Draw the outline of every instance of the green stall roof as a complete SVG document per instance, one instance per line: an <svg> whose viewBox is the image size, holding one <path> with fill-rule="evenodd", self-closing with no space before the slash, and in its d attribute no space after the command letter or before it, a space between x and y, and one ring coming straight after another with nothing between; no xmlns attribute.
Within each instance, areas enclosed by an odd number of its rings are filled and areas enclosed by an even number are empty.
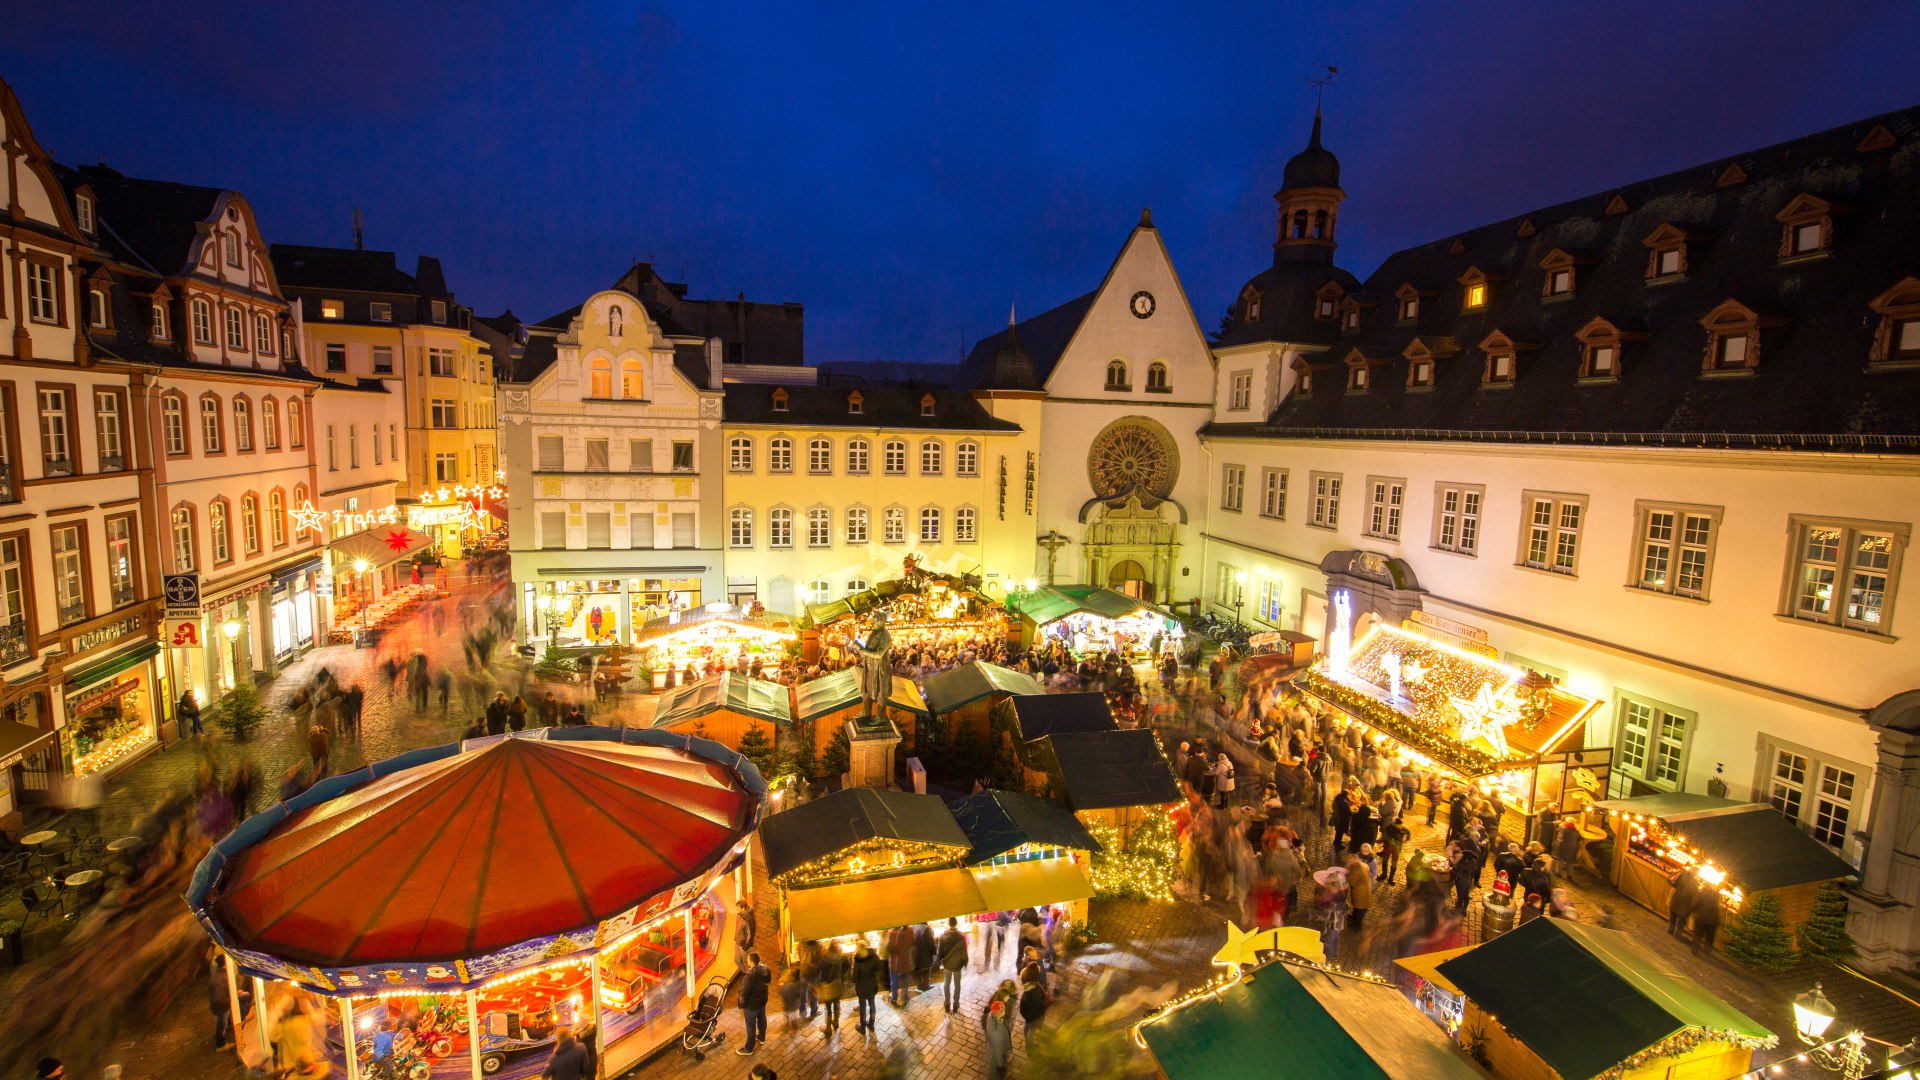
<svg viewBox="0 0 1920 1080"><path fill-rule="evenodd" d="M1009 607L1037 625L1045 625L1077 612L1084 612L1107 618L1119 618L1142 611L1156 611L1152 604L1108 588L1089 586L1046 586L1009 601Z"/></svg>
<svg viewBox="0 0 1920 1080"><path fill-rule="evenodd" d="M651 725L656 728L667 728L689 723L717 711L728 711L766 721L779 728L792 725L792 714L788 688L783 684L751 678L730 671L673 690L662 696Z"/></svg>
<svg viewBox="0 0 1920 1080"><path fill-rule="evenodd" d="M997 693L1016 695L1039 695L1047 692L1046 687L1027 673L983 661L977 661L932 674L923 680L927 707L932 713L941 714L961 708Z"/></svg>
<svg viewBox="0 0 1920 1080"><path fill-rule="evenodd" d="M858 667L846 669L794 686L794 720L805 723L856 704L862 700L864 672ZM911 679L895 675L889 695L888 705L923 715L928 711L919 689Z"/></svg>

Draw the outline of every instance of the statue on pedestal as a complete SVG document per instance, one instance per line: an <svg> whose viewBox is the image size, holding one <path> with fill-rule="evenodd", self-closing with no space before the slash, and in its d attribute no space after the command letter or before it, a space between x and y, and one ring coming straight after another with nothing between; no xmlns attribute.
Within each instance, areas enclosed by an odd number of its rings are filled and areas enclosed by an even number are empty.
<svg viewBox="0 0 1920 1080"><path fill-rule="evenodd" d="M884 611L874 611L873 624L866 638L856 645L861 656L862 684L861 689L865 715L877 717L884 715L884 707L890 696L893 675L890 656L890 635L886 628L886 616Z"/></svg>

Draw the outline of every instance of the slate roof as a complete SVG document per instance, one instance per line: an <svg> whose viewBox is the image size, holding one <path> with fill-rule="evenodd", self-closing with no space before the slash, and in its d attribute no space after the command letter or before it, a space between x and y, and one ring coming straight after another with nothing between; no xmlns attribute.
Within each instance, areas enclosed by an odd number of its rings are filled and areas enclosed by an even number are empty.
<svg viewBox="0 0 1920 1080"><path fill-rule="evenodd" d="M973 845L939 796L854 787L841 790L765 817L759 831L768 875L775 876L875 837L942 845L964 851Z"/></svg>
<svg viewBox="0 0 1920 1080"><path fill-rule="evenodd" d="M323 289L333 288L359 291L427 295L413 277L397 268L395 252L362 250L281 244L272 244L270 253L281 288Z"/></svg>
<svg viewBox="0 0 1920 1080"><path fill-rule="evenodd" d="M842 387L796 386L779 387L745 383L726 385L724 415L727 423L791 426L796 428L845 427L877 429L1020 432L1019 425L994 417L967 392L939 389L879 388L861 389L862 413L849 413L848 400L854 390ZM787 411L775 412L773 405L775 389L787 391ZM921 400L928 393L935 399L934 416L921 416Z"/></svg>
<svg viewBox="0 0 1920 1080"><path fill-rule="evenodd" d="M967 857L968 863L979 863L1014 850L1027 843L1089 851L1101 850L1100 845L1070 810L1058 803L1015 792L988 789L958 800L948 808L973 845Z"/></svg>
<svg viewBox="0 0 1920 1080"><path fill-rule="evenodd" d="M1554 205L1398 252L1367 278L1358 332L1336 336L1310 396L1290 395L1264 424L1209 426L1210 433L1412 438L1555 439L1571 441L1786 444L1920 451L1920 370L1865 370L1877 320L1867 303L1919 267L1920 107L1892 113ZM1730 298L1781 324L1761 327L1757 371L1744 377L1702 377L1705 314ZM1781 210L1803 192L1842 204L1828 256L1781 262ZM1573 334L1597 316L1645 338L1626 342L1618 381L1581 383L1578 376L1582 347ZM1688 246L1685 275L1649 284L1646 237L1669 222L1701 237ZM1482 340L1494 330L1539 347L1519 353L1516 382L1510 387L1482 387ZM1408 390L1403 351L1415 337L1452 337L1462 351L1439 360L1431 391ZM1544 298L1542 259L1557 248L1593 260L1577 266L1572 297ZM1347 393L1343 358L1354 347L1376 361L1370 393ZM1484 309L1465 310L1461 276L1473 267L1494 276ZM1405 284L1425 292L1417 321L1400 322L1393 293ZM1892 149L1856 149L1876 124L1897 140ZM1715 182L1734 163L1747 178L1724 188Z"/></svg>
<svg viewBox="0 0 1920 1080"><path fill-rule="evenodd" d="M1044 386L1085 317L1098 293L1097 289L999 331L975 343L962 364L970 381L978 386L990 380L996 353L1011 334L1015 334L1029 355L1039 385Z"/></svg>
<svg viewBox="0 0 1920 1080"><path fill-rule="evenodd" d="M1069 807L1077 811L1136 806L1163 805L1177 802L1181 798L1175 777L1152 732L1143 728L1122 730L1059 732L1034 742L1045 750L1036 756L1044 758L1049 752L1056 763Z"/></svg>
<svg viewBox="0 0 1920 1080"><path fill-rule="evenodd" d="M97 241L111 256L162 277L190 272L188 258L200 224L211 217L225 192L221 189L163 181L131 178L105 165L84 166L74 169L55 164L54 169L69 193L83 185L91 188L96 198Z"/></svg>

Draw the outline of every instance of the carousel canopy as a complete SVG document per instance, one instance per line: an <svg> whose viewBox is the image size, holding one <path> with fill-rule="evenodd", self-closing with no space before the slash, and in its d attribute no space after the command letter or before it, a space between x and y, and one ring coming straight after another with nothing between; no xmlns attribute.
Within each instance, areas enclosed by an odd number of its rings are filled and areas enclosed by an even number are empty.
<svg viewBox="0 0 1920 1080"><path fill-rule="evenodd" d="M1438 1080L1484 1080L1484 1074L1392 985L1274 959L1215 995L1151 1017L1137 1029L1167 1080L1261 1080L1278 1075L1272 1051L1275 1032L1287 1031L1284 1074L1292 1080L1393 1080L1416 1077Z"/></svg>
<svg viewBox="0 0 1920 1080"><path fill-rule="evenodd" d="M1612 800L1596 804L1599 808L1660 818L1670 833L1676 834L1751 892L1850 877L1858 873L1851 864L1801 830L1767 803L1736 804L1703 796L1693 797L1719 805L1674 806L1674 795L1658 795L1635 799Z"/></svg>
<svg viewBox="0 0 1920 1080"><path fill-rule="evenodd" d="M1099 844L1070 810L1058 803L1015 792L989 789L957 801L948 809L973 844L966 860L971 863L981 862L1017 849L1026 844L1091 851L1101 850Z"/></svg>
<svg viewBox="0 0 1920 1080"><path fill-rule="evenodd" d="M1078 612L1093 614L1106 618L1118 618L1153 609L1150 603L1107 588L1088 586L1045 586L1011 600L1008 606L1036 625L1044 625Z"/></svg>
<svg viewBox="0 0 1920 1080"><path fill-rule="evenodd" d="M559 738L511 737L403 756L389 773L379 765L324 782L315 792L250 819L208 856L188 898L226 944L298 964L337 968L370 964L460 960L503 950L545 936L587 929L709 872L755 825L762 784L751 766L716 744L675 739L654 733L582 728Z"/></svg>
<svg viewBox="0 0 1920 1080"><path fill-rule="evenodd" d="M652 724L653 728L668 728L692 723L712 713L726 711L764 721L780 728L790 726L792 719L788 688L782 684L753 678L729 671L700 681L679 687L663 695L657 706Z"/></svg>
<svg viewBox="0 0 1920 1080"><path fill-rule="evenodd" d="M1469 999L1490 1014L1561 1076L1573 1080L1595 1076L1686 1029L1733 1033L1761 1040L1772 1033L1622 933L1554 918L1538 918L1442 964L1437 969ZM1574 1015L1584 1018L1582 1024L1567 1023Z"/></svg>
<svg viewBox="0 0 1920 1080"><path fill-rule="evenodd" d="M862 702L864 672L859 667L845 669L793 687L794 720L804 723ZM928 710L927 703L911 679L897 676L892 680L888 705L924 715Z"/></svg>
<svg viewBox="0 0 1920 1080"><path fill-rule="evenodd" d="M975 661L933 674L923 681L927 708L937 714L953 711L997 693L1017 695L1039 695L1047 693L1044 685L1026 673L983 661Z"/></svg>
<svg viewBox="0 0 1920 1080"><path fill-rule="evenodd" d="M770 816L761 824L760 833L768 875L775 876L871 839L881 838L946 846L963 853L973 845L939 796L849 787Z"/></svg>
<svg viewBox="0 0 1920 1080"><path fill-rule="evenodd" d="M1056 694L1046 693L1011 697L1002 707L1012 711L1021 740L1030 741L1055 734L1077 732L1114 731L1118 728L1105 695L1098 692L1075 692Z"/></svg>

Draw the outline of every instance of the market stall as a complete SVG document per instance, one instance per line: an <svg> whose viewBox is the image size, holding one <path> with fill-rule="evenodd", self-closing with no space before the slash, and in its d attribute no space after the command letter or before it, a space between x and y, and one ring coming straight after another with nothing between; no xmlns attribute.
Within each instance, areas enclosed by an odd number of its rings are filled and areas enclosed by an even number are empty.
<svg viewBox="0 0 1920 1080"><path fill-rule="evenodd" d="M795 685L792 689L794 723L804 726L813 740L814 758L819 775L825 776L823 763L829 744L846 723L864 715L864 671L855 666ZM915 747L918 729L927 716L928 706L918 686L910 679L897 676L892 680L885 712L906 747Z"/></svg>
<svg viewBox="0 0 1920 1080"><path fill-rule="evenodd" d="M854 628L875 611L884 611L894 648L970 649L978 653L1006 643L1009 637L1007 614L1002 605L978 589L976 579L961 575L941 575L920 571L910 555L904 578L878 582L875 586L829 602L807 605L807 616L817 635L805 659L836 661L846 653L858 632Z"/></svg>
<svg viewBox="0 0 1920 1080"><path fill-rule="evenodd" d="M798 637L786 620L752 616L734 604L714 603L700 610L676 611L645 623L635 635L634 645L652 672L655 690L681 685L730 668L763 678L775 673L786 653L787 644Z"/></svg>
<svg viewBox="0 0 1920 1080"><path fill-rule="evenodd" d="M1041 695L1047 692L1044 685L1027 673L981 660L946 669L923 679L926 705L932 717L944 725L948 737L953 739L961 729L970 730L983 744L990 737L992 709L1015 695Z"/></svg>
<svg viewBox="0 0 1920 1080"><path fill-rule="evenodd" d="M1539 918L1437 965L1437 974L1456 986L1466 1001L1458 1038L1478 1042L1495 1077L1521 1079L1555 1077L1565 1080L1731 1080L1749 1073L1753 1049L1775 1045L1775 1035L1624 934L1563 919ZM1568 1022L1573 1017L1592 1017L1592 1022Z"/></svg>
<svg viewBox="0 0 1920 1080"><path fill-rule="evenodd" d="M1293 685L1345 718L1364 725L1396 755L1461 782L1470 782L1507 808L1502 824L1510 839L1529 839L1534 817L1548 808L1559 814L1580 812L1605 790L1610 749L1585 746L1586 726L1601 702L1563 688L1553 680L1498 661L1490 648L1421 632L1413 622L1403 628L1379 624L1348 648L1344 615L1322 659L1295 679Z"/></svg>
<svg viewBox="0 0 1920 1080"><path fill-rule="evenodd" d="M769 749L776 743L780 731L792 726L792 715L788 688L783 684L742 676L729 671L668 692L659 699L652 723L653 729L674 730L713 740L737 751L748 730L760 730Z"/></svg>
<svg viewBox="0 0 1920 1080"><path fill-rule="evenodd" d="M1163 1080L1263 1080L1282 1075L1291 1080L1485 1080L1471 1059L1413 1009L1393 986L1379 979L1285 959L1276 959L1165 1003L1133 1027L1134 1042L1149 1052Z"/></svg>
<svg viewBox="0 0 1920 1080"><path fill-rule="evenodd" d="M1085 869L1093 852L1101 850L1101 845L1071 811L1058 803L1014 792L987 789L953 803L948 809L972 845L965 858L982 893L985 910L999 911L1067 904L1073 922L1084 925L1087 918L1087 901L1095 891Z"/></svg>
<svg viewBox="0 0 1920 1080"><path fill-rule="evenodd" d="M1410 982L1408 989L1414 1004L1424 1014L1451 1034L1456 1033L1464 1017L1465 1000L1459 988L1437 970L1439 965L1469 951L1473 947L1469 946L1412 955L1395 959L1395 966L1405 972Z"/></svg>
<svg viewBox="0 0 1920 1080"><path fill-rule="evenodd" d="M197 869L186 899L237 975L251 978L261 1042L273 1017L291 1008L307 1009L328 1028L322 1045L336 1076L376 1078L531 1077L542 1071L560 1028L592 1023L609 1074L618 1073L677 1035L699 982L733 972L727 914L738 895L766 787L752 765L714 742L658 732L585 727L533 731L417 751L322 781L305 794L248 819L218 844Z"/></svg>
<svg viewBox="0 0 1920 1080"><path fill-rule="evenodd" d="M1776 896L1789 929L1807 918L1821 883L1855 876L1855 867L1802 831L1768 803L1738 803L1703 795L1672 793L1595 803L1595 809L1606 813L1615 835L1610 870L1612 881L1623 894L1662 916L1668 914L1675 876L1686 867L1696 867L1703 881L1717 889L1728 911L1737 912L1747 896L1765 892Z"/></svg>
<svg viewBox="0 0 1920 1080"><path fill-rule="evenodd" d="M1058 642L1078 656L1096 652L1118 652L1131 659L1152 659L1156 650L1177 652L1185 631L1181 623L1146 601L1110 589L1090 586L1041 586L1010 598L1008 607L1020 616L1022 641L1030 645L1043 641Z"/></svg>
<svg viewBox="0 0 1920 1080"><path fill-rule="evenodd" d="M1123 845L1148 818L1164 814L1167 808L1181 801L1179 785L1153 731L1144 729L1104 731L1065 731L1049 734L1021 745L1020 758L1028 793L1060 802L1100 836L1102 829L1113 829L1110 846Z"/></svg>

